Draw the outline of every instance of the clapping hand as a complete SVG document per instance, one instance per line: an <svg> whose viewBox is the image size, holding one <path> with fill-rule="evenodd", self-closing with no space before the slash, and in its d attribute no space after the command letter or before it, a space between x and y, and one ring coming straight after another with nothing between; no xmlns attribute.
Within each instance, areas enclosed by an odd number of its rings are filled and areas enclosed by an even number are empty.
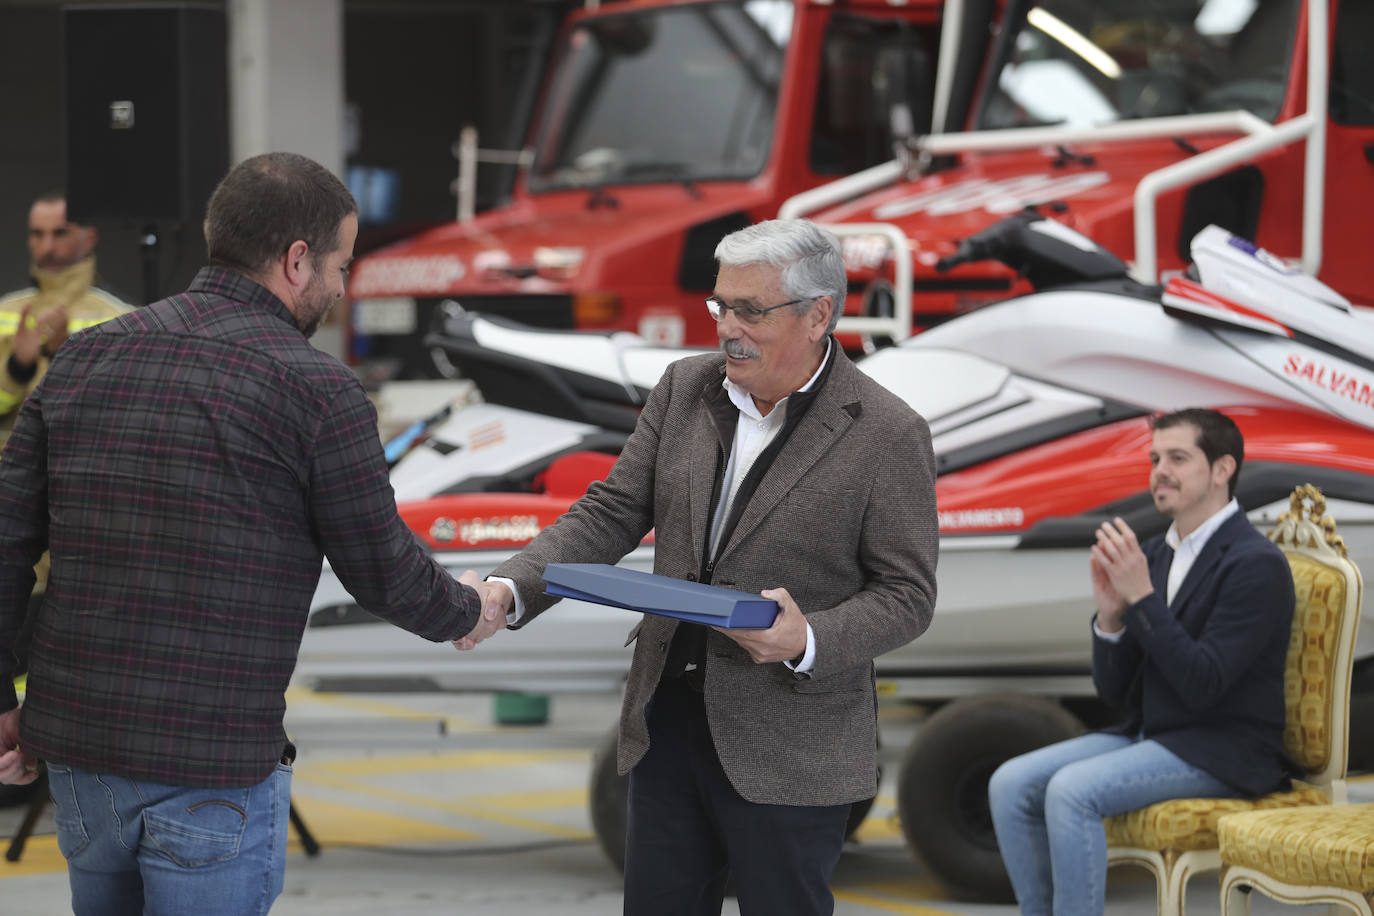
<svg viewBox="0 0 1374 916"><path fill-rule="evenodd" d="M1120 517L1101 525L1096 534L1096 542L1091 551L1092 578L1094 593L1099 609L1099 625L1103 624L1101 614L1106 611L1107 623L1117 623L1124 608L1141 600L1155 590L1149 576L1148 563L1133 531ZM1109 632L1120 626L1102 628Z"/></svg>
<svg viewBox="0 0 1374 916"><path fill-rule="evenodd" d="M33 305L27 305L21 312L18 326L13 339L12 352L17 362L22 366L34 366L46 341L48 354L54 353L66 338L68 326L68 313L64 306L58 306L46 312L35 321L29 316Z"/></svg>

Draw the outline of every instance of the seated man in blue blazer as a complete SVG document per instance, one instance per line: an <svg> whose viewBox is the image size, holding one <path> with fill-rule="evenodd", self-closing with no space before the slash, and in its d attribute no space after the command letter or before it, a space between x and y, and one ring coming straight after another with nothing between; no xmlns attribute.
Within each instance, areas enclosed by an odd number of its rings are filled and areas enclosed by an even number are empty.
<svg viewBox="0 0 1374 916"><path fill-rule="evenodd" d="M1283 674L1294 606L1294 590L1289 566L1282 552L1251 525L1233 497L1243 458L1243 438L1233 421L1214 410L1189 409L1158 417L1153 424L1150 485L1156 508L1174 521L1165 535L1142 544L1120 517L1101 526L1089 561L1097 613L1093 622L1093 677L1100 699L1130 715L1122 726L1061 742L1007 761L993 775L988 791L997 838L1022 914L1102 914L1107 855L1103 818L1172 798L1259 795L1283 788L1294 771L1281 746L1284 721Z"/></svg>

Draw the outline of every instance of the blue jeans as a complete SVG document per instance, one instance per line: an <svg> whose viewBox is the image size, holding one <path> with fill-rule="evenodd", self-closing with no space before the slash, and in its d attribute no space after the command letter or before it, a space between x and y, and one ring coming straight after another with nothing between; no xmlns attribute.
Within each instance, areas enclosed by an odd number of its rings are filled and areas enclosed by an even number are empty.
<svg viewBox="0 0 1374 916"><path fill-rule="evenodd" d="M997 841L1022 913L1026 916L1101 916L1104 906L1107 849L1103 819L1168 799L1194 797L1232 797L1241 794L1210 774L1184 761L1154 741L1092 732L1012 759L1001 765L989 782L989 800Z"/></svg>
<svg viewBox="0 0 1374 916"><path fill-rule="evenodd" d="M266 913L283 889L292 768L283 764L260 785L227 789L197 789L132 780L48 762L59 848L68 861L73 911L78 916L155 916L192 913L219 916Z"/></svg>

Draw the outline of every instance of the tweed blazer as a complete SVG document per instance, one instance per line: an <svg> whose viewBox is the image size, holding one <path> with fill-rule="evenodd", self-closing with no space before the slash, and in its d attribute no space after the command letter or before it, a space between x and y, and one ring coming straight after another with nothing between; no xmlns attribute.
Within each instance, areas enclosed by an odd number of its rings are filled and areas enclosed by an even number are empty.
<svg viewBox="0 0 1374 916"><path fill-rule="evenodd" d="M814 629L816 657L810 678L797 676L782 663L756 664L732 639L708 629L704 693L706 712L721 766L742 798L764 804L833 805L869 798L876 794L876 704L873 659L918 637L930 623L935 602L938 543L934 460L927 424L909 406L865 375L838 348L829 374L717 552L712 583L751 592L786 587ZM522 626L556 600L543 593L542 572L548 562L617 562L654 529L656 574L694 580L699 574L711 519L713 487L732 446L732 432L713 420L728 402L723 353L685 358L671 365L651 394L634 431L610 474L517 555L492 573L515 581L525 608ZM629 634L635 648L620 721L618 769L627 774L649 748L645 712L661 676L678 621L647 614Z"/></svg>
<svg viewBox="0 0 1374 916"><path fill-rule="evenodd" d="M1284 673L1295 602L1290 566L1282 551L1254 528L1243 512L1235 512L1211 535L1169 605L1164 600L1173 552L1160 536L1142 544L1155 591L1124 611L1125 633L1117 643L1093 637L1093 676L1102 700L1129 713L1129 720L1109 731L1153 739L1186 761L1249 795L1261 795L1282 788L1288 777L1299 773L1283 751Z"/></svg>

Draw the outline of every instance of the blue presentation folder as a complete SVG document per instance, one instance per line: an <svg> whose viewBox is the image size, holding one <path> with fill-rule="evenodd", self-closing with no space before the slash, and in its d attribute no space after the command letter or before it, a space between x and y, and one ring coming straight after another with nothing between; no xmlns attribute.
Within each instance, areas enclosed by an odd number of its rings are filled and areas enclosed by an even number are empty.
<svg viewBox="0 0 1374 916"><path fill-rule="evenodd" d="M604 564L549 564L545 571L546 592L551 595L574 598L589 602L675 618L686 621L725 628L769 628L778 612L777 602L751 593L646 573Z"/></svg>

